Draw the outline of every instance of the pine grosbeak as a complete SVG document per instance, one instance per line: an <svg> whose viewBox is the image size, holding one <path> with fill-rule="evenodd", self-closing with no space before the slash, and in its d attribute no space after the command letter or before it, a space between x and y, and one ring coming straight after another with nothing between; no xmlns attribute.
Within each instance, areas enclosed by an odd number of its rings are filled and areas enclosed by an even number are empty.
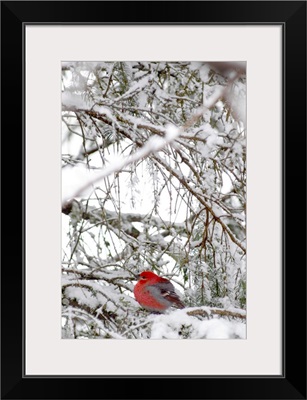
<svg viewBox="0 0 307 400"><path fill-rule="evenodd" d="M150 271L144 271L138 275L138 281L134 288L134 294L136 299L141 306L147 310L153 312L158 313L162 313L169 308L173 306L181 309L185 307L176 293L173 284L167 279L160 277L154 273Z"/></svg>

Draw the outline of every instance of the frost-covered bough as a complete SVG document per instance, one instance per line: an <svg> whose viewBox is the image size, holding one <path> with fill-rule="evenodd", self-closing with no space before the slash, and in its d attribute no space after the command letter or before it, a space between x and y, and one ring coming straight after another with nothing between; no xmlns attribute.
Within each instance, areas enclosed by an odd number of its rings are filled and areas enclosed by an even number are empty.
<svg viewBox="0 0 307 400"><path fill-rule="evenodd" d="M63 248L62 271L63 338L245 338L246 276L246 113L245 109L246 91L245 63L236 62L64 62L62 66L62 137ZM151 315L140 307L133 297L134 274L148 269L171 280L187 306L187 309L170 311L163 315Z"/></svg>

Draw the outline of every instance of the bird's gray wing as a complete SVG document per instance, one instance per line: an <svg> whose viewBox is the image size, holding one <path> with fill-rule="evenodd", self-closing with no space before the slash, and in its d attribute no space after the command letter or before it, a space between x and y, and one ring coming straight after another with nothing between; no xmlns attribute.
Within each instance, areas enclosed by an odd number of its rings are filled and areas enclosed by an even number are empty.
<svg viewBox="0 0 307 400"><path fill-rule="evenodd" d="M184 308L185 306L182 302L179 297L176 293L174 287L171 282L160 282L153 285L151 285L147 286L148 291L155 297L164 304L171 306L171 305L179 308Z"/></svg>

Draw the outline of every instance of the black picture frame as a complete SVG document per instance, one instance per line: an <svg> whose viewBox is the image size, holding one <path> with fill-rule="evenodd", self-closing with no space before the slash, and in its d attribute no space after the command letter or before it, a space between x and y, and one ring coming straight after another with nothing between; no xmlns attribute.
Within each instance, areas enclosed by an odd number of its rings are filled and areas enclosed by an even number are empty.
<svg viewBox="0 0 307 400"><path fill-rule="evenodd" d="M1 1L1 69L2 103L1 107L2 191L2 232L1 273L1 398L8 399L168 399L306 399L306 189L306 1L199 1L157 2L53 1ZM24 47L23 34L26 24L73 24L167 24L171 25L200 24L261 24L265 25L280 24L283 28L283 96L283 164L282 168L283 184L283 348L283 372L281 376L127 376L98 377L84 376L24 376L24 287L25 255L25 183L24 75ZM161 353L161 362L168 362L166 355ZM22 250L17 254L17 248Z"/></svg>

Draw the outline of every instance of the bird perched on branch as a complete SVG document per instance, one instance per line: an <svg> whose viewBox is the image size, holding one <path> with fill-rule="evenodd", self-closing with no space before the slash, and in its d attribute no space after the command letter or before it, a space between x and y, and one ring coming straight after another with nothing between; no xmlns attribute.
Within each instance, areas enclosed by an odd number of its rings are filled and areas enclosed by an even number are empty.
<svg viewBox="0 0 307 400"><path fill-rule="evenodd" d="M147 310L156 313L162 313L171 307L175 307L181 309L185 307L179 297L176 293L173 284L167 279L161 277L150 271L144 271L138 275L138 281L134 288L134 294L136 299L141 306Z"/></svg>

